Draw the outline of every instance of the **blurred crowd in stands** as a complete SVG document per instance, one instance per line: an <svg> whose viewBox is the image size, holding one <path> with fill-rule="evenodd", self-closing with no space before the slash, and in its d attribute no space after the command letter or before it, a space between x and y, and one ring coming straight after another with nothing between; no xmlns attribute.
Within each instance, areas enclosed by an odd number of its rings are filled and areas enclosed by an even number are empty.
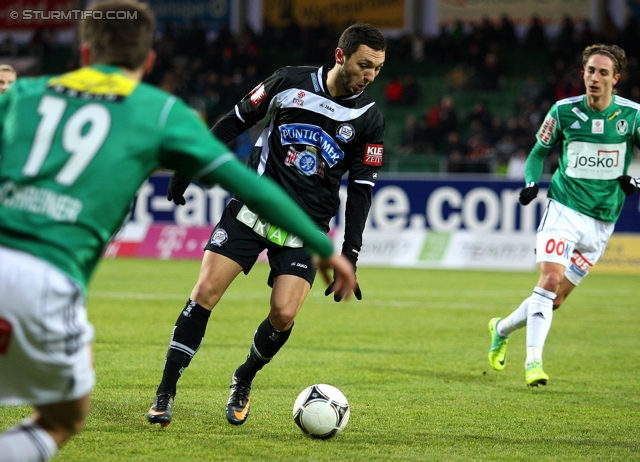
<svg viewBox="0 0 640 462"><path fill-rule="evenodd" d="M618 94L640 103L640 47L635 46L640 40L639 21L631 17L624 28L617 28L609 17L599 32L592 31L588 22L576 24L567 16L554 36L549 36L539 19L533 16L524 33L518 30L506 15L497 24L486 19L473 23L460 23L444 28L437 37L392 37L388 39L387 62L380 80L384 81L382 108L407 107L401 139L395 147L387 143L385 155L402 157L439 156L446 171L452 173L500 173L512 178L523 178L526 158L535 140L535 134L547 111L556 100L584 93L581 72L581 52L585 46L595 43L619 44L626 52L630 62L617 86ZM226 27L212 35L195 21L187 27L166 27L157 34L157 64L146 81L183 98L200 113L210 126L265 77L275 70L273 56L281 56L279 65L319 65L332 61L334 48L342 28L325 26L303 27L293 23L283 30L267 26L259 37L247 26L241 34L234 34ZM467 92L495 95L505 91L513 81L519 82L514 106L509 117L495 115L485 98L479 96L471 108L463 113L457 105L455 96ZM432 69L442 70L446 91L439 95L435 103L427 107L425 95L432 89L420 87L421 76L405 69ZM545 58L535 65L535 71L525 75L509 57L527 55ZM234 148L240 157L247 157L257 133L250 131L236 141ZM35 35L27 50L32 53L40 47L52 47L53 38L42 32ZM20 52L9 37L0 45L0 56L15 56ZM549 156L545 169L550 174L557 166L557 151ZM66 67L78 65L76 56ZM296 60L287 60L293 52Z"/></svg>
<svg viewBox="0 0 640 462"><path fill-rule="evenodd" d="M629 62L616 88L619 95L640 103L640 49L635 45L640 38L640 27L637 19L631 17L624 28L620 29L607 17L599 34L592 31L588 22L575 24L570 17L565 18L557 34L550 38L538 18L533 17L525 33L519 36L508 17L503 17L498 26L486 19L474 24L457 23L454 27L442 30L440 36L423 40L401 40L401 55L405 61L428 60L451 65L444 77L449 91L417 118L413 113L406 116L400 145L396 151L397 155L438 155L445 158L446 171L452 173L501 173L512 179L524 179L524 167L528 153L535 142L535 135L544 117L554 102L563 98L583 94L581 51L593 43L617 44L625 49ZM480 94L493 94L505 92L509 79L518 83L511 115L501 118L493 114L486 101L480 96L467 114L461 114L451 96L468 90ZM414 106L418 98L403 98L403 84L408 87L414 78L411 74L406 82L390 80L392 101L386 87L385 99L388 106L399 104ZM543 61L536 63L537 70L524 76L518 67L522 62L509 62L509 56L544 57ZM546 160L545 171L551 174L557 167L558 145Z"/></svg>

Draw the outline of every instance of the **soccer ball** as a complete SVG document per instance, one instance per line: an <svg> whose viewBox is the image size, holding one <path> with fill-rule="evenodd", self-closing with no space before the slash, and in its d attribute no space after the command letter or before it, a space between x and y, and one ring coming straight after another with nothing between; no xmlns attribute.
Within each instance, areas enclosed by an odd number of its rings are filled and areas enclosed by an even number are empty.
<svg viewBox="0 0 640 462"><path fill-rule="evenodd" d="M304 389L298 396L293 407L293 416L295 422L302 432L313 438L322 439L330 439L342 431L347 425L350 414L350 406L342 392L333 386L325 384L315 384Z"/></svg>

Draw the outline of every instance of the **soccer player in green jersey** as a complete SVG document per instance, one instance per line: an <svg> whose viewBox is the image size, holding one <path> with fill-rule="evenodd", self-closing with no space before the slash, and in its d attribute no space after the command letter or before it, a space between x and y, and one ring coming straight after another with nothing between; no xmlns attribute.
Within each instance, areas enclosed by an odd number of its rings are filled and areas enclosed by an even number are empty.
<svg viewBox="0 0 640 462"><path fill-rule="evenodd" d="M4 462L48 461L84 424L95 379L91 350L93 328L86 318L85 299L87 284L109 239L123 221L138 188L155 169L163 167L197 179L206 186L217 184L230 190L271 222L300 236L321 258L320 268L327 283L331 281L327 270L332 267L339 281L338 291L345 296L357 288L353 266L346 258L335 253L331 241L278 185L246 168L225 145L210 134L202 121L180 100L139 80L152 66L155 56L151 48L156 23L147 5L130 0L95 2L90 15L80 21L80 51L84 67L62 75L19 80L10 90L0 96L0 332L0 405L32 404L34 415L0 434L0 459Z"/></svg>
<svg viewBox="0 0 640 462"><path fill-rule="evenodd" d="M614 88L627 61L624 50L615 45L595 44L583 50L583 79L587 94L557 101L547 114L537 134L536 143L528 157L526 165L526 185L520 193L520 203L527 206L537 195L545 157L555 143L562 143L559 165L551 180L547 194L548 202L537 231L536 258L540 266L539 278L531 296L506 318L493 318L489 323L491 346L488 356L492 367L497 371L505 368L507 343L512 332L526 325L526 344L525 379L528 386L546 385L548 378L542 367L542 350L551 325L553 313L573 290L587 275L592 266L601 258L621 212L626 195L638 193L639 179L630 177L627 172L633 153L633 146L640 147L639 121L640 105L615 94Z"/></svg>

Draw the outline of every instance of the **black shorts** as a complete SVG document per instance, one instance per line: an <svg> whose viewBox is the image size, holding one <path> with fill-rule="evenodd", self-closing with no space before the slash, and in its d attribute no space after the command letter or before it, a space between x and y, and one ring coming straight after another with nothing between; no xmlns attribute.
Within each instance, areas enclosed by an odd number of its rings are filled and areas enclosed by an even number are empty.
<svg viewBox="0 0 640 462"><path fill-rule="evenodd" d="M268 286L273 287L274 278L283 274L288 274L298 276L306 280L312 285L314 281L317 269L313 263L311 255L305 247L290 247L277 244L256 233L253 229L236 218L243 206L242 202L233 199L225 208L219 222L214 229L209 240L203 249L226 256L239 264L242 268L244 273L248 274L262 251L266 249L271 270L268 279Z"/></svg>

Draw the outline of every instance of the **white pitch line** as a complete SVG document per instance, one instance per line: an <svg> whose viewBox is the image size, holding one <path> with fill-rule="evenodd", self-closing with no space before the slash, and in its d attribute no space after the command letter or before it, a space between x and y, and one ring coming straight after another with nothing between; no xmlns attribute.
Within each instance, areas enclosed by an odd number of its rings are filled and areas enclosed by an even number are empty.
<svg viewBox="0 0 640 462"><path fill-rule="evenodd" d="M185 300L189 297L189 293L174 294L176 293L151 293L129 292L92 291L90 291L88 295L88 299L108 299L131 300ZM223 299L255 299L264 298L269 299L269 292L252 292L234 293L233 292L224 294Z"/></svg>
<svg viewBox="0 0 640 462"><path fill-rule="evenodd" d="M400 306L444 306L446 305L433 299L439 297L445 297L449 299L452 295L452 290L422 290L394 291L366 290L367 303L371 305ZM186 293L169 293L120 292L114 291L89 291L88 299L149 300L186 300L190 294ZM530 292L526 290L467 290L463 291L455 290L457 299L469 298L480 300L484 297L493 297L500 296L506 298L526 297ZM268 300L270 296L269 290L248 292L231 290L223 295L223 300ZM455 302L446 304L447 307L456 308L454 307L468 308L485 306L490 305L494 307L495 303L475 303ZM581 295L587 295L591 297L610 297L611 293L607 290L588 290L582 290ZM625 289L617 291L617 295L632 297L640 297L640 290L634 289ZM312 290L309 294L309 298L324 298L324 291ZM400 302L397 298L424 298L424 301L409 300Z"/></svg>

